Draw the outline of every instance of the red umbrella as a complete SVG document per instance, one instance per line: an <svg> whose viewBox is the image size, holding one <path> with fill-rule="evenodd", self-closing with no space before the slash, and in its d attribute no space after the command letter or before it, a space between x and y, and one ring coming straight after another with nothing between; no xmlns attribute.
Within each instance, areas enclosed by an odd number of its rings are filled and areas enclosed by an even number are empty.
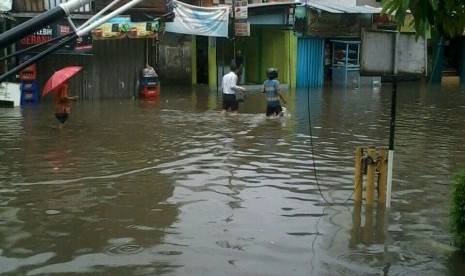
<svg viewBox="0 0 465 276"><path fill-rule="evenodd" d="M68 66L54 72L54 74L49 78L44 87L43 91L42 96L44 96L50 92L57 88L82 69L82 67L80 66Z"/></svg>

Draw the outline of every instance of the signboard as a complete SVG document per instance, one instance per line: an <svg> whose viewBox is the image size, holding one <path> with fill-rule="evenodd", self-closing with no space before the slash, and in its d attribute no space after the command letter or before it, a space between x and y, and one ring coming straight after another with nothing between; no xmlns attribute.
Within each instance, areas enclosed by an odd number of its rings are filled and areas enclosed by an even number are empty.
<svg viewBox="0 0 465 276"><path fill-rule="evenodd" d="M376 76L406 74L424 74L426 71L426 47L425 40L420 37L416 41L415 34L411 33L401 33L396 31L382 30L370 30L364 29L362 33L360 73L367 76Z"/></svg>
<svg viewBox="0 0 465 276"><path fill-rule="evenodd" d="M345 14L333 13L319 13L315 11L311 11L309 17L308 28L305 32L309 35L313 35L325 37L359 37L360 33L360 29L365 28L370 28L372 25L372 21L371 14L351 14L343 13Z"/></svg>
<svg viewBox="0 0 465 276"><path fill-rule="evenodd" d="M92 31L92 38L96 40L111 39L122 39L126 37L133 38L152 38L156 37L159 29L159 21L143 22L131 22L130 16L124 16L118 16L111 19L93 30Z"/></svg>
<svg viewBox="0 0 465 276"><path fill-rule="evenodd" d="M129 31L130 16L115 16L103 24L96 28L91 31L92 38L96 40L105 39L121 39L125 37L127 31Z"/></svg>
<svg viewBox="0 0 465 276"><path fill-rule="evenodd" d="M248 17L248 11L247 4L248 4L247 0L234 0L234 15L235 19L247 19Z"/></svg>
<svg viewBox="0 0 465 276"><path fill-rule="evenodd" d="M37 31L32 34L25 37L20 40L19 43L22 46L26 46L23 48L26 48L34 45L43 43L52 40L54 37L54 33L51 25L49 25Z"/></svg>
<svg viewBox="0 0 465 276"><path fill-rule="evenodd" d="M65 52L72 52L82 54L91 54L92 50L92 39L90 35L86 35L81 37L76 38L76 41L74 45L69 45L72 47L70 48L65 46L57 51L62 53ZM58 24L57 27L57 31L59 36L62 36L69 33L73 31L71 26L66 23L62 24ZM77 28L81 25L76 25L76 29Z"/></svg>
<svg viewBox="0 0 465 276"><path fill-rule="evenodd" d="M302 6L297 6L296 8L295 6L294 21L294 26L293 28L296 36L303 36L306 31L307 25L307 11L306 7Z"/></svg>
<svg viewBox="0 0 465 276"><path fill-rule="evenodd" d="M199 7L190 5L174 0L173 1L173 11L175 15L173 22L165 22L165 31L169 32L185 34L199 35L217 37L228 37L228 30L229 14L230 8L225 6L219 7Z"/></svg>
<svg viewBox="0 0 465 276"><path fill-rule="evenodd" d="M130 25L129 32L127 33L128 37L133 38L151 38L156 37L159 29L159 23L158 21L155 21L151 22L131 22Z"/></svg>
<svg viewBox="0 0 465 276"><path fill-rule="evenodd" d="M250 36L250 26L249 22L245 21L236 21L235 24L235 35L238 36Z"/></svg>
<svg viewBox="0 0 465 276"><path fill-rule="evenodd" d="M22 50L30 47L36 45L48 42L53 39L62 36L74 31L67 21L63 21L58 23L49 25L19 40L16 44L17 50ZM56 53L86 54L90 54L92 50L92 39L90 35L86 35L76 39L76 41L65 46L57 50ZM79 21L75 20L76 27L78 27L85 21ZM38 52L43 51L35 48L32 52ZM50 47L50 45L45 45L40 49L45 49L46 47Z"/></svg>

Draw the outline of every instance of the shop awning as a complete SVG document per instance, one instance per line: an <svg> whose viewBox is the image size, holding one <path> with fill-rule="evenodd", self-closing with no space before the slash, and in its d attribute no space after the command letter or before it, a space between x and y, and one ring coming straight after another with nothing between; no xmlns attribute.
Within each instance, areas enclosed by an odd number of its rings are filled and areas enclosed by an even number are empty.
<svg viewBox="0 0 465 276"><path fill-rule="evenodd" d="M364 14L374 14L381 13L381 8L378 8L366 5L364 6L353 6L341 4L328 3L321 1L306 1L303 5L309 8L326 12L331 13L341 13Z"/></svg>
<svg viewBox="0 0 465 276"><path fill-rule="evenodd" d="M16 20L13 16L8 13L2 13L4 12L0 13L0 18L3 18L8 19L13 21L17 21Z"/></svg>

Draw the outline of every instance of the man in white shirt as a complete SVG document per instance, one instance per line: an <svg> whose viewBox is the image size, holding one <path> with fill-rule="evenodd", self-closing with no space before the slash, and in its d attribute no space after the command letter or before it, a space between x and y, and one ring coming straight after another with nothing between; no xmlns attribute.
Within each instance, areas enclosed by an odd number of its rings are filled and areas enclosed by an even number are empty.
<svg viewBox="0 0 465 276"><path fill-rule="evenodd" d="M234 63L230 67L230 72L222 77L222 83L223 97L222 110L222 114L225 114L229 108L233 112L237 113L239 104L236 98L236 91L239 90L245 91L244 87L237 86L238 76L237 77L238 69Z"/></svg>

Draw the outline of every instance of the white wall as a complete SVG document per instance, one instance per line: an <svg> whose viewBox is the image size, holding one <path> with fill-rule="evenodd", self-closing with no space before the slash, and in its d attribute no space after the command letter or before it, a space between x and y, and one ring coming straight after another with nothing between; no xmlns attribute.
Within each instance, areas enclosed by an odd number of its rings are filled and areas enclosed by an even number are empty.
<svg viewBox="0 0 465 276"><path fill-rule="evenodd" d="M6 82L2 82L1 84L0 82L0 100L12 101L14 102L14 106L20 106L20 100L21 96L20 85L19 83Z"/></svg>

